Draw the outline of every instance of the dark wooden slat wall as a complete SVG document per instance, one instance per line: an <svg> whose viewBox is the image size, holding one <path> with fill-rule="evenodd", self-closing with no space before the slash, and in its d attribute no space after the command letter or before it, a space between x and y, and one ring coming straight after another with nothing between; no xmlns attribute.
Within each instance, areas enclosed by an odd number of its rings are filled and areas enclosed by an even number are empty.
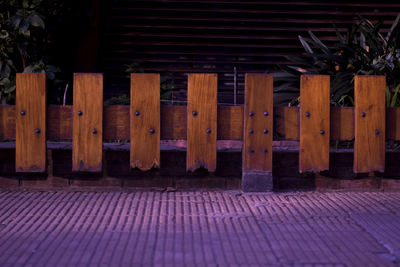
<svg viewBox="0 0 400 267"><path fill-rule="evenodd" d="M237 86L238 92L237 103L243 104L244 80L244 73L259 72L274 72L277 63L286 63L284 56L303 53L297 35L307 35L307 30L311 30L327 44L331 44L335 37L333 23L343 32L348 25L357 20L357 13L374 21L383 20L384 30L388 30L400 9L400 2L392 1L279 1L187 0L120 0L118 1L101 1L99 48L100 71L104 72L106 96L117 95L121 93L129 93L129 79L125 72L126 65L137 61L146 72L156 72L174 81L175 88L187 91L187 72L218 73L219 103L233 103L234 69L237 68ZM177 95L177 98L186 99L185 92Z"/></svg>

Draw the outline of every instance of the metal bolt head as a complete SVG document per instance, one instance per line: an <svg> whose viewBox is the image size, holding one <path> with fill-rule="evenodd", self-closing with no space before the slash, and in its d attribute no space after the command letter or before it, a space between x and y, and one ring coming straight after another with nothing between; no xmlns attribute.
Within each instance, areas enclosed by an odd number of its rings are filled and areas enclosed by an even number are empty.
<svg viewBox="0 0 400 267"><path fill-rule="evenodd" d="M377 128L375 131L376 136L377 135L381 134L380 133L380 132Z"/></svg>
<svg viewBox="0 0 400 267"><path fill-rule="evenodd" d="M211 134L211 129L209 128L207 128L206 131L207 134Z"/></svg>
<svg viewBox="0 0 400 267"><path fill-rule="evenodd" d="M264 132L266 134L270 131L268 129L264 129L263 133Z"/></svg>
<svg viewBox="0 0 400 267"><path fill-rule="evenodd" d="M305 116L308 117L310 117L310 112L306 111L308 112L305 112Z"/></svg>
<svg viewBox="0 0 400 267"><path fill-rule="evenodd" d="M251 128L249 131L250 134L253 134L254 132L253 128L252 130Z"/></svg>
<svg viewBox="0 0 400 267"><path fill-rule="evenodd" d="M264 154L265 153L268 153L268 150L267 149L263 149Z"/></svg>
<svg viewBox="0 0 400 267"><path fill-rule="evenodd" d="M138 112L137 110L135 113L135 116L139 116L140 114L139 110Z"/></svg>
<svg viewBox="0 0 400 267"><path fill-rule="evenodd" d="M323 135L325 134L325 131L324 130L320 130L320 134Z"/></svg>
<svg viewBox="0 0 400 267"><path fill-rule="evenodd" d="M97 134L97 129L93 129L92 132L93 134Z"/></svg>
<svg viewBox="0 0 400 267"><path fill-rule="evenodd" d="M36 134L38 134L42 131L38 128L36 128L35 131Z"/></svg>
<svg viewBox="0 0 400 267"><path fill-rule="evenodd" d="M249 112L249 116L252 117L254 116L254 112Z"/></svg>
<svg viewBox="0 0 400 267"><path fill-rule="evenodd" d="M83 112L82 111L78 111L78 115L81 116L82 116Z"/></svg>
<svg viewBox="0 0 400 267"><path fill-rule="evenodd" d="M197 115L197 111L193 111L192 114L195 118Z"/></svg>
<svg viewBox="0 0 400 267"><path fill-rule="evenodd" d="M366 117L366 113L364 112L362 112L361 115L361 117Z"/></svg>
<svg viewBox="0 0 400 267"><path fill-rule="evenodd" d="M253 154L254 152L254 150L250 148L248 149L250 150L248 150L250 154Z"/></svg>
<svg viewBox="0 0 400 267"><path fill-rule="evenodd" d="M264 116L268 116L269 114L266 110L264 113Z"/></svg>
<svg viewBox="0 0 400 267"><path fill-rule="evenodd" d="M149 130L150 134L154 134L155 132L156 131L152 128Z"/></svg>
<svg viewBox="0 0 400 267"><path fill-rule="evenodd" d="M22 116L26 115L25 109L24 111L23 109L20 113L21 117Z"/></svg>

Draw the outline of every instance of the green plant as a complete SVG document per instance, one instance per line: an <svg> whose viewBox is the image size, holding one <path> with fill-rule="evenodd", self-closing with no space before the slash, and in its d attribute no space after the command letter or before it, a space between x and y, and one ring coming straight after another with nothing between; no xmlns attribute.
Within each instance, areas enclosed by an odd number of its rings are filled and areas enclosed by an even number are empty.
<svg viewBox="0 0 400 267"><path fill-rule="evenodd" d="M310 31L309 38L298 37L306 52L303 57L288 56L287 59L293 63L293 65L283 66L279 67L284 71L275 75L275 81L278 85L277 92L287 95L291 100L291 104L297 104L300 75L305 74L325 74L331 76L331 101L333 105L346 106L350 106L354 105L354 75L385 75L387 86L387 106L400 106L400 100L399 93L400 89L400 14L399 14L385 37L381 30L382 23L374 24L361 16L358 23L353 24L348 30L345 37L336 29L337 40L331 48L326 45Z"/></svg>
<svg viewBox="0 0 400 267"><path fill-rule="evenodd" d="M46 26L46 18L57 16L62 8L63 4L63 0L0 0L0 104L14 103L15 99L15 77L17 72L39 72L47 74L47 79L55 83L59 82L56 78L56 73L59 72L59 68L50 64L48 53L48 46L51 41L49 37L49 32Z"/></svg>

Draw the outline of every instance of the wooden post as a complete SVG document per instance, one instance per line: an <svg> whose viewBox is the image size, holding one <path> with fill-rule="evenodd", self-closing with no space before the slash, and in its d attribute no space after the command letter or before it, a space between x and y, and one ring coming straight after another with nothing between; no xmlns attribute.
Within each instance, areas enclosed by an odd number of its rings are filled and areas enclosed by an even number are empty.
<svg viewBox="0 0 400 267"><path fill-rule="evenodd" d="M131 110L130 114L131 140L130 163L131 168L138 168L144 171L160 167L160 74L131 74Z"/></svg>
<svg viewBox="0 0 400 267"><path fill-rule="evenodd" d="M364 173L376 171L384 172L385 164L385 90L386 84L384 76L355 76L355 132L354 155L354 164L353 168L355 173Z"/></svg>
<svg viewBox="0 0 400 267"><path fill-rule="evenodd" d="M244 130L243 135L244 139L242 155L243 159L242 176L242 187L243 191L271 191L273 188L272 165L272 151L273 129L273 76L261 74L246 74L245 81L245 97L244 120Z"/></svg>
<svg viewBox="0 0 400 267"><path fill-rule="evenodd" d="M45 74L18 73L16 79L16 172L46 172L46 78Z"/></svg>
<svg viewBox="0 0 400 267"><path fill-rule="evenodd" d="M73 171L88 172L101 172L102 168L103 116L103 74L85 74L74 74L73 99Z"/></svg>
<svg viewBox="0 0 400 267"><path fill-rule="evenodd" d="M217 148L216 144L217 136L217 74L190 74L188 77L188 84L187 129L187 171L194 171L202 167L206 168L211 172L215 171L216 167L216 160Z"/></svg>
<svg viewBox="0 0 400 267"><path fill-rule="evenodd" d="M300 138L299 161L299 172L317 172L329 169L329 152L330 130L330 77L326 75L301 75L300 102Z"/></svg>

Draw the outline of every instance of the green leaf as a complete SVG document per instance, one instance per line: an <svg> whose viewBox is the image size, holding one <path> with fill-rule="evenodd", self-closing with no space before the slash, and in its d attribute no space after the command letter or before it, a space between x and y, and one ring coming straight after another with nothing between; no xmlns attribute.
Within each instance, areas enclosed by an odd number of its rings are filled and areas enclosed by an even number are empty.
<svg viewBox="0 0 400 267"><path fill-rule="evenodd" d="M309 34L312 39L321 50L326 54L330 54L330 52L328 48L329 47L327 47L310 31L308 31Z"/></svg>
<svg viewBox="0 0 400 267"><path fill-rule="evenodd" d="M305 41L303 37L299 35L298 37L302 45L306 51L307 53L312 54L313 54L313 51L307 42L308 41Z"/></svg>

